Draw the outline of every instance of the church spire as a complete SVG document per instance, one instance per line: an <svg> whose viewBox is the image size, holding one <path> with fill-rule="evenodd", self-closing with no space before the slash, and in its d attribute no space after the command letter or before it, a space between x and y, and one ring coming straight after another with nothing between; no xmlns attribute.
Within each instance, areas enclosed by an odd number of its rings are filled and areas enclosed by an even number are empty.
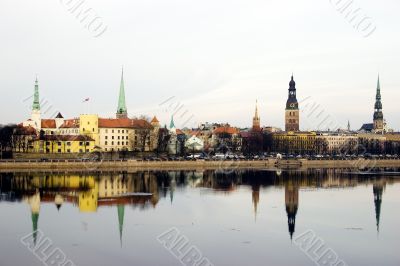
<svg viewBox="0 0 400 266"><path fill-rule="evenodd" d="M383 133L384 131L384 125L382 107L381 97L380 78L378 74L377 88L376 91L376 99L374 107L374 113L373 117L374 131L378 133Z"/></svg>
<svg viewBox="0 0 400 266"><path fill-rule="evenodd" d="M258 113L258 102L256 99L255 113L253 119L253 130L260 130L260 117Z"/></svg>
<svg viewBox="0 0 400 266"><path fill-rule="evenodd" d="M124 82L123 69L122 67L122 72L121 77L119 94L118 107L116 115L117 118L127 118L127 110L125 98Z"/></svg>
<svg viewBox="0 0 400 266"><path fill-rule="evenodd" d="M34 89L34 98L32 108L32 110L37 111L41 110L40 109L39 94L39 88L37 76L36 77Z"/></svg>

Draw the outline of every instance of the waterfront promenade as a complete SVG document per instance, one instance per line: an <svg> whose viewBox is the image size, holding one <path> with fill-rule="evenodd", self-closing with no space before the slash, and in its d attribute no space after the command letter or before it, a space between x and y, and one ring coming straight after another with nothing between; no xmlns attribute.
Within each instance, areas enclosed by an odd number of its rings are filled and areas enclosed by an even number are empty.
<svg viewBox="0 0 400 266"><path fill-rule="evenodd" d="M316 168L342 168L362 170L367 170L373 168L400 167L400 159L359 159L349 160L331 160L323 159L315 160L299 159L283 160L275 159L253 160L204 160L182 161L153 161L131 160L104 160L100 161L82 160L50 160L46 161L32 160L6 160L0 161L0 172L19 171L32 171L36 170L45 171L103 171L113 170L117 171L156 170L181 170L204 169L215 169L228 170L252 168L253 169L283 169L288 168L293 169Z"/></svg>

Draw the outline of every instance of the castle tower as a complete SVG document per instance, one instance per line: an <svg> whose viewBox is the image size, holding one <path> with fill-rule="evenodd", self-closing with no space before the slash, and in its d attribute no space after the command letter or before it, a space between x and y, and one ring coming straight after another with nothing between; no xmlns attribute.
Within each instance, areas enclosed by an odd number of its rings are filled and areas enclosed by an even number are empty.
<svg viewBox="0 0 400 266"><path fill-rule="evenodd" d="M260 124L260 117L258 113L258 103L256 99L256 101L255 114L253 118L253 128L252 126L253 131L259 131L261 129Z"/></svg>
<svg viewBox="0 0 400 266"><path fill-rule="evenodd" d="M128 117L126 104L125 97L124 83L123 72L123 68L121 77L119 95L118 106L116 116L116 118L126 118Z"/></svg>
<svg viewBox="0 0 400 266"><path fill-rule="evenodd" d="M294 80L292 74L291 79L291 80L289 84L289 88L288 99L286 104L285 115L285 131L299 131L299 109L298 102L296 96L296 88L295 86L296 84Z"/></svg>
<svg viewBox="0 0 400 266"><path fill-rule="evenodd" d="M41 113L40 109L39 92L39 88L38 81L37 77L36 77L34 89L34 97L33 102L31 115L31 119L33 123L33 127L37 130L38 133L41 129Z"/></svg>
<svg viewBox="0 0 400 266"><path fill-rule="evenodd" d="M376 95L376 99L374 109L373 122L373 126L374 132L379 133L384 133L384 121L382 109L381 95L380 90L380 83L379 74L378 76L377 88Z"/></svg>

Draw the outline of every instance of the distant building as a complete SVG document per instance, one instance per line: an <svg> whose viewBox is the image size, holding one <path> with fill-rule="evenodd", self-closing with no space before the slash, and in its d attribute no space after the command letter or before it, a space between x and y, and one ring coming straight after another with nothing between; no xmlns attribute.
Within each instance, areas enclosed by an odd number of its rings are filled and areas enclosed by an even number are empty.
<svg viewBox="0 0 400 266"><path fill-rule="evenodd" d="M290 131L288 132L272 133L272 147L271 151L275 152L279 152L289 154L311 154L315 153L316 136L316 132L296 132Z"/></svg>
<svg viewBox="0 0 400 266"><path fill-rule="evenodd" d="M298 102L296 96L296 84L294 80L292 74L291 80L289 84L289 90L288 97L286 105L285 114L285 131L299 131L299 107Z"/></svg>
<svg viewBox="0 0 400 266"><path fill-rule="evenodd" d="M336 132L316 132L316 153L321 154L355 154L358 147L358 136L356 133Z"/></svg>

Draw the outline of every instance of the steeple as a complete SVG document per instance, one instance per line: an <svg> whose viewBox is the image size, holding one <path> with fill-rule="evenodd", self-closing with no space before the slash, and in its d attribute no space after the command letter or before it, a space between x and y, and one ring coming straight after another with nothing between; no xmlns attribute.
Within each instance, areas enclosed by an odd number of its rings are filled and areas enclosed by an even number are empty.
<svg viewBox="0 0 400 266"><path fill-rule="evenodd" d="M40 111L40 107L39 94L39 88L37 76L36 77L34 89L34 98L32 108L33 111Z"/></svg>
<svg viewBox="0 0 400 266"><path fill-rule="evenodd" d="M350 122L348 119L347 130L348 131L350 132L351 130Z"/></svg>
<svg viewBox="0 0 400 266"><path fill-rule="evenodd" d="M125 97L124 82L123 71L123 67L121 77L119 94L118 107L116 115L117 118L127 118L127 111Z"/></svg>
<svg viewBox="0 0 400 266"><path fill-rule="evenodd" d="M171 119L169 129L172 133L176 133L176 127L175 127L173 115L172 114Z"/></svg>
<svg viewBox="0 0 400 266"><path fill-rule="evenodd" d="M253 118L253 130L260 130L260 118L258 112L258 103L256 99L255 114Z"/></svg>
<svg viewBox="0 0 400 266"><path fill-rule="evenodd" d="M383 133L384 129L384 125L382 107L381 96L380 79L378 74L377 88L376 91L376 99L374 107L374 113L373 117L374 131L378 133Z"/></svg>

